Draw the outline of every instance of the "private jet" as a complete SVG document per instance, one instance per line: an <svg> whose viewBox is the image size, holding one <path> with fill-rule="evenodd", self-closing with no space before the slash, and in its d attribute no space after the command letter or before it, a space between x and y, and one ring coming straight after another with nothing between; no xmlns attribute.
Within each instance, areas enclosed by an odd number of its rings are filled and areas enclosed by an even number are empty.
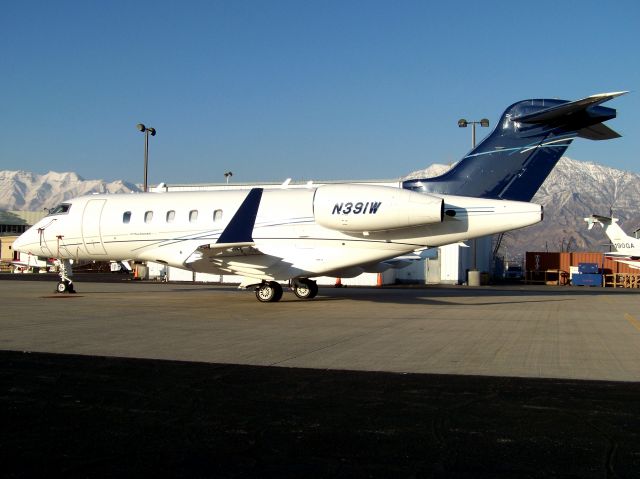
<svg viewBox="0 0 640 479"><path fill-rule="evenodd" d="M283 296L283 284L288 284L299 299L311 299L319 293L315 277L324 276L347 278L366 272L378 272L407 263L397 258L432 248L533 225L543 220L543 207L529 202L574 138L604 140L621 136L602 123L616 117L616 110L600 105L627 92L597 94L575 101L552 99L533 99L516 102L505 110L493 131L443 176L377 184L345 183L210 191L91 195L64 201L14 242L14 249L35 255L57 258L61 264L58 292L73 292L71 260L127 260L155 262L196 272L241 275L243 288L254 288L258 301L275 302Z"/></svg>

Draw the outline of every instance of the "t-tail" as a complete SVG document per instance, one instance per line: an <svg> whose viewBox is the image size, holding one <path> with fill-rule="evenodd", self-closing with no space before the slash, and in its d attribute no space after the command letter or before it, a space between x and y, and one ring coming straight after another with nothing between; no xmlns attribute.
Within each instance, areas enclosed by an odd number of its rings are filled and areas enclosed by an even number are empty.
<svg viewBox="0 0 640 479"><path fill-rule="evenodd" d="M584 220L588 223L588 230L592 229L594 224L601 224L616 253L608 253L614 256L619 255L623 255L635 257L640 255L640 240L632 236L627 235L618 224L618 219L614 218L597 215L592 215Z"/></svg>
<svg viewBox="0 0 640 479"><path fill-rule="evenodd" d="M495 128L485 139L450 170L441 176L432 178L407 180L402 183L404 188L422 192L525 201L530 201L572 141L578 137L594 140L605 140L621 136L602 123L616 117L616 110L599 105L628 92L614 92L594 95L577 101L550 99L534 99L517 102L506 109Z"/></svg>

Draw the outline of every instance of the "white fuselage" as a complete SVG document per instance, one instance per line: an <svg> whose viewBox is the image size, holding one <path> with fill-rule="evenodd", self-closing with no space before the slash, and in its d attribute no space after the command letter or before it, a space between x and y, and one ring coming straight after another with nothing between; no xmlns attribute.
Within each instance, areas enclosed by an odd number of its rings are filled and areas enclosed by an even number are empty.
<svg viewBox="0 0 640 479"><path fill-rule="evenodd" d="M315 277L324 275L353 276L365 271L376 271L378 263L413 251L452 243L532 225L541 220L541 206L531 203L452 196L430 196L430 201L444 201L444 216L437 221L424 219L429 224L417 224L423 195L405 190L380 186L384 190L372 190L394 198L394 229L375 229L389 200L375 211L367 204L354 203L361 217L346 217L339 190L325 190L336 195L334 210L320 211L319 188L264 190L253 229L251 248L231 248L223 255L206 255L207 247L215 243L248 194L246 190L106 195L90 195L69 200L66 212L48 215L22 235L13 245L16 250L59 259L152 261L197 271L222 274L232 273L262 280L284 280L297 277ZM330 213L343 215L346 231L319 225L332 225Z"/></svg>

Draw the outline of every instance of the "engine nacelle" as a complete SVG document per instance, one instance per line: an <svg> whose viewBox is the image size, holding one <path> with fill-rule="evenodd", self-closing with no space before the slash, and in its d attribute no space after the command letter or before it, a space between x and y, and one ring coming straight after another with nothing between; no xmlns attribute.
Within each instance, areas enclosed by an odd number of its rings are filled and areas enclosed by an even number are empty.
<svg viewBox="0 0 640 479"><path fill-rule="evenodd" d="M314 214L316 223L330 229L346 232L368 232L398 229L442 222L444 215L444 202L442 198L393 187L369 185L349 184L340 185L326 185L318 187L314 196Z"/></svg>

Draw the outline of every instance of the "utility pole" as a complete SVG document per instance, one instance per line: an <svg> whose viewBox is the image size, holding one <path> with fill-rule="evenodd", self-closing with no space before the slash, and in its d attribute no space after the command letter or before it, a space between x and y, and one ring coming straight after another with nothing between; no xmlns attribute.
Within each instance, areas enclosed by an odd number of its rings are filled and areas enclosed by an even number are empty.
<svg viewBox="0 0 640 479"><path fill-rule="evenodd" d="M470 123L472 127L472 149L476 148L476 125L478 124L482 127L489 127L489 119L484 118L476 121L469 121L465 119L460 119L458 122L458 126L461 128L466 128ZM476 271L477 269L477 240L475 237L472 242L473 242L473 270Z"/></svg>

